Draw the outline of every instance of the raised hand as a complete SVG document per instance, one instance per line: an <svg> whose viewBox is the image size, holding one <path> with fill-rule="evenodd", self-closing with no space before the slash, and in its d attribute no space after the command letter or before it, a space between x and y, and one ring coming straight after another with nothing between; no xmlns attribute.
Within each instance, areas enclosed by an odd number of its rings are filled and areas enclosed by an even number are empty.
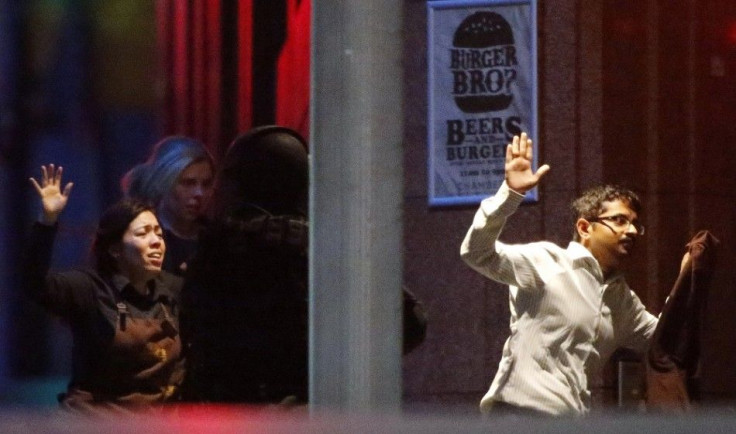
<svg viewBox="0 0 736 434"><path fill-rule="evenodd" d="M538 168L536 173L532 171L533 151L532 140L528 138L527 133L521 133L521 136L514 136L511 144L507 146L505 165L505 179L508 186L513 190L521 194L523 194L537 185L542 177L549 171L550 167L546 164Z"/></svg>
<svg viewBox="0 0 736 434"><path fill-rule="evenodd" d="M29 179L40 197L43 210L42 211L41 221L46 224L54 224L65 207L67 203L69 195L73 186L72 182L67 183L63 190L61 188L61 183L63 168L60 166L56 169L53 163L47 166L41 166L42 175L40 184L32 177Z"/></svg>

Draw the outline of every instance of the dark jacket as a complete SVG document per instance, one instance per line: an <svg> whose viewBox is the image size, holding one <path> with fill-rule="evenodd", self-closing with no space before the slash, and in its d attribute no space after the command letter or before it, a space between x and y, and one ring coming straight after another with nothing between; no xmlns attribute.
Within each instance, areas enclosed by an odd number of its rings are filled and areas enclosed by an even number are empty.
<svg viewBox="0 0 736 434"><path fill-rule="evenodd" d="M308 274L307 247L308 225L303 218L292 216L271 216L265 213L256 213L213 223L201 235L197 255L188 267L184 291L185 319L185 339L188 344L189 371L185 384L185 399L197 401L255 403L277 403L288 397L306 402L307 394Z"/></svg>
<svg viewBox="0 0 736 434"><path fill-rule="evenodd" d="M690 258L684 265L670 293L663 309L646 359L647 367L647 406L649 410L666 409L674 409L685 410L689 409L692 401L698 399L698 384L701 340L700 329L708 295L708 291L715 264L717 247L720 242L709 232L704 230L697 233L687 245Z"/></svg>

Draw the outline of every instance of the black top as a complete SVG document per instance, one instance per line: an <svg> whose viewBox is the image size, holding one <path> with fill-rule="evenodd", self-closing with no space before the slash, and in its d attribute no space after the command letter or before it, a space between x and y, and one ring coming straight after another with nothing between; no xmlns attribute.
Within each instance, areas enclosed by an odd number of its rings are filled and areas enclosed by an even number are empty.
<svg viewBox="0 0 736 434"><path fill-rule="evenodd" d="M179 297L183 279L165 272L149 282L149 293L144 296L137 292L123 275L103 276L93 269L78 269L61 272L49 272L52 249L57 227L35 223L33 227L24 254L22 267L24 290L32 299L69 324L73 335L73 371L70 388L79 387L87 389L99 388L106 378L99 378L115 361L108 360L111 348L116 344L116 330L120 329L121 308L130 319L161 329L161 320L167 320L175 329L168 338L178 339ZM134 389L149 390L147 381L151 380L150 391L160 387L161 378L156 378L155 370L172 368L159 365L155 366L143 366L129 367L131 379L135 376ZM163 336L151 336L155 331L148 333L146 342L126 342L132 346L139 345L142 352L150 349L142 348L157 342ZM182 359L178 350L175 358ZM114 384L105 386L114 389ZM119 391L128 393L136 390Z"/></svg>
<svg viewBox="0 0 736 434"><path fill-rule="evenodd" d="M187 263L193 258L196 252L198 241L196 238L182 238L178 236L169 229L163 228L163 237L165 242L166 248L162 269L179 276L183 276L185 271L182 267L182 264Z"/></svg>
<svg viewBox="0 0 736 434"><path fill-rule="evenodd" d="M211 224L201 235L197 254L188 267L183 294L182 334L189 345L187 356L189 364L183 391L185 399L195 401L257 403L278 403L287 398L306 403L308 384L308 223L302 216L284 215L270 215L264 211L252 210ZM403 288L404 322L404 354L415 348L425 339L428 318L423 306L407 288Z"/></svg>
<svg viewBox="0 0 736 434"><path fill-rule="evenodd" d="M198 401L259 403L278 402L287 397L294 397L303 402L307 397L308 273L307 250L308 225L302 217L258 215L212 223L201 235L197 255L188 267L183 298L186 315L183 319L183 334L190 347L187 357L190 362L183 393L189 399Z"/></svg>

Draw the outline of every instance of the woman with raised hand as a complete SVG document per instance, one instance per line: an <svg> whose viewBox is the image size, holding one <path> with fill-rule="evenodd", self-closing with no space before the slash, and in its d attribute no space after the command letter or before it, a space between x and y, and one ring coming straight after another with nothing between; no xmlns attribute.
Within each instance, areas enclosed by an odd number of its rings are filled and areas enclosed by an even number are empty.
<svg viewBox="0 0 736 434"><path fill-rule="evenodd" d="M101 217L92 250L95 262L94 268L57 272L49 270L52 250L59 216L66 206L72 189L72 182L62 187L62 167L41 166L42 175L40 181L30 178L43 207L41 217L33 226L23 261L24 291L35 301L52 313L60 317L70 326L73 337L73 372L67 391L58 397L63 408L89 411L146 409L156 407L175 398L184 374L184 366L178 320L181 278L161 270L166 251L161 228L151 206L134 199L124 199L108 208Z"/></svg>

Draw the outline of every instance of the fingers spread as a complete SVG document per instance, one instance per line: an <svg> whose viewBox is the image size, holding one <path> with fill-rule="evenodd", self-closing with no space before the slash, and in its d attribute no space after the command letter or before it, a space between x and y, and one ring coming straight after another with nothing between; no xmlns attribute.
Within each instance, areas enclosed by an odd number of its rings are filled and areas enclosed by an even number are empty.
<svg viewBox="0 0 736 434"><path fill-rule="evenodd" d="M528 137L526 133L522 132L520 137L519 140L519 148L517 156L524 157L525 157L527 153L528 143Z"/></svg>
<svg viewBox="0 0 736 434"><path fill-rule="evenodd" d="M40 194L42 193L42 191L41 187L35 179L31 177L29 179L36 191Z"/></svg>
<svg viewBox="0 0 736 434"><path fill-rule="evenodd" d="M55 183L60 183L61 181L62 176L63 168L62 166L59 166L56 171L54 179Z"/></svg>
<svg viewBox="0 0 736 434"><path fill-rule="evenodd" d="M545 164L538 168L538 169L536 173L537 177L540 178L546 174L550 169L550 166L546 164Z"/></svg>
<svg viewBox="0 0 736 434"><path fill-rule="evenodd" d="M515 157L519 155L519 140L520 142L519 136L515 135L512 140L512 146L511 144L512 150L512 157Z"/></svg>
<svg viewBox="0 0 736 434"><path fill-rule="evenodd" d="M66 197L68 197L71 191L74 184L71 182L69 182L65 187L63 192L63 196Z"/></svg>

